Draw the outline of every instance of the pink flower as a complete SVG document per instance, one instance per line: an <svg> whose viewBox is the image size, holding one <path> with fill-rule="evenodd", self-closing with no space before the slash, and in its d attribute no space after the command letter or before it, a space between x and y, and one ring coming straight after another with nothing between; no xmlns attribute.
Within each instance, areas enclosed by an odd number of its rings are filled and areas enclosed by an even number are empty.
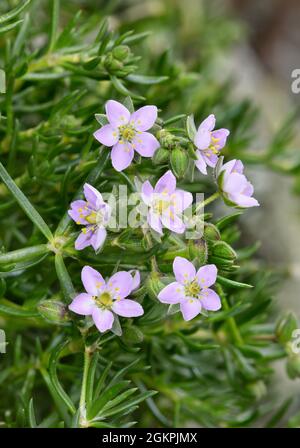
<svg viewBox="0 0 300 448"><path fill-rule="evenodd" d="M77 250L81 250L90 245L97 251L103 244L106 238L107 233L105 228L109 221L111 212L110 206L102 200L102 196L98 190L86 183L84 186L84 190L85 200L77 200L71 203L71 208L68 212L69 216L79 225L85 225L75 242L75 247Z"/></svg>
<svg viewBox="0 0 300 448"><path fill-rule="evenodd" d="M116 315L124 317L137 317L143 315L144 311L140 304L132 300L126 298L131 292L139 286L140 282L140 275L138 271L132 271L130 272L122 271L115 273L106 283L101 274L89 266L85 266L82 270L81 277L86 292L79 294L72 302L69 306L70 310L80 315L91 316L96 326L101 333L111 329L113 325Z"/></svg>
<svg viewBox="0 0 300 448"><path fill-rule="evenodd" d="M217 162L219 153L221 149L225 146L227 138L230 133L228 129L221 129L213 131L215 124L215 116L211 114L201 123L198 129L194 139L194 143L197 149L196 153L198 160L194 163L201 173L207 174L207 165L211 167L215 167Z"/></svg>
<svg viewBox="0 0 300 448"><path fill-rule="evenodd" d="M154 188L152 186L149 181L143 182L141 190L141 196L144 203L149 207L147 215L148 224L158 233L162 234L162 227L165 227L176 233L183 233L186 227L181 217L182 212L191 205L193 198L192 193L176 188L176 179L172 172L169 170L159 179Z"/></svg>
<svg viewBox="0 0 300 448"><path fill-rule="evenodd" d="M112 146L111 158L113 167L118 171L122 171L130 165L134 156L134 150L144 157L152 157L157 148L160 146L158 140L151 134L145 131L149 130L155 123L157 116L157 110L156 106L144 106L131 114L125 106L118 102L110 99L105 105L107 118L110 124L105 125L94 133L95 138L102 144L106 146Z"/></svg>
<svg viewBox="0 0 300 448"><path fill-rule="evenodd" d="M168 285L159 293L158 298L162 303L171 304L180 304L180 309L183 315L184 320L189 321L198 315L202 309L213 311L218 311L221 307L221 302L217 293L209 288L215 283L217 274L217 269L214 264L202 266L197 272L193 264L185 258L179 257L175 257L173 264L173 270L176 280Z"/></svg>
<svg viewBox="0 0 300 448"><path fill-rule="evenodd" d="M225 203L231 206L240 208L244 208L256 206L260 206L259 205L258 201L252 197L254 190L252 184L248 181L246 177L243 173L244 168L243 163L239 160L234 159L226 163L222 166L217 174L218 178L218 182L219 188L223 196Z"/></svg>

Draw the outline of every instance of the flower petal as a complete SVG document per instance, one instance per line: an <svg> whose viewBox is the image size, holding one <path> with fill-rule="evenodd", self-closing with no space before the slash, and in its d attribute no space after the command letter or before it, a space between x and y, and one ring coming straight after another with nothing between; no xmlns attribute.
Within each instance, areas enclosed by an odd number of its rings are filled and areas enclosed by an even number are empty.
<svg viewBox="0 0 300 448"><path fill-rule="evenodd" d="M141 195L143 202L147 205L149 205L151 203L153 191L154 191L152 186L149 181L145 181L142 185L141 190Z"/></svg>
<svg viewBox="0 0 300 448"><path fill-rule="evenodd" d="M103 244L106 238L107 234L107 233L106 229L102 227L103 228L97 228L97 229L93 234L92 238L91 239L91 244L95 251L99 250L99 249Z"/></svg>
<svg viewBox="0 0 300 448"><path fill-rule="evenodd" d="M208 148L211 142L211 132L203 128L199 127L194 139L194 141L195 145L198 149L203 150Z"/></svg>
<svg viewBox="0 0 300 448"><path fill-rule="evenodd" d="M80 224L87 225L89 224L87 220L84 218L84 214L78 211L80 210L73 208L70 210L68 210L68 215L74 220L76 224ZM83 202L86 204L84 201Z"/></svg>
<svg viewBox="0 0 300 448"><path fill-rule="evenodd" d="M210 131L212 131L214 129L216 120L214 114L210 114L205 120L203 120L199 127L199 128L204 129Z"/></svg>
<svg viewBox="0 0 300 448"><path fill-rule="evenodd" d="M220 309L222 305L221 306L221 302L220 298L216 292L211 289L207 289L202 291L200 297L201 303L203 308L210 311L216 311Z"/></svg>
<svg viewBox="0 0 300 448"><path fill-rule="evenodd" d="M244 208L252 207L260 205L258 201L255 198L251 197L241 194L231 194L233 195L229 195L229 199L233 202L238 206Z"/></svg>
<svg viewBox="0 0 300 448"><path fill-rule="evenodd" d="M216 282L217 274L217 267L213 264L209 264L211 265L206 265L199 268L196 275L198 282L202 289L203 288L207 288L212 285Z"/></svg>
<svg viewBox="0 0 300 448"><path fill-rule="evenodd" d="M184 233L186 227L182 219L176 214L175 209L174 207L169 207L166 211L165 210L161 216L161 218L162 224L167 228L173 232L180 234Z"/></svg>
<svg viewBox="0 0 300 448"><path fill-rule="evenodd" d="M197 159L195 162L195 165L201 173L205 175L207 174L206 163L206 162L201 152L202 151L196 151Z"/></svg>
<svg viewBox="0 0 300 448"><path fill-rule="evenodd" d="M91 185L87 183L85 183L83 188L85 197L88 202L93 208L97 210L103 202L103 199L101 193L95 188Z"/></svg>
<svg viewBox="0 0 300 448"><path fill-rule="evenodd" d="M192 204L193 200L193 196L191 193L180 189L176 189L174 194L170 198L173 199L174 207L176 212L181 212L187 208Z"/></svg>
<svg viewBox="0 0 300 448"><path fill-rule="evenodd" d="M215 167L218 161L218 156L217 154L213 154L210 150L206 150L203 156L205 161L207 165L211 167Z"/></svg>
<svg viewBox="0 0 300 448"><path fill-rule="evenodd" d="M184 284L188 282L190 282L194 280L196 275L196 270L193 264L188 260L182 257L177 256L174 260L173 265L173 271L176 279L178 283Z"/></svg>
<svg viewBox="0 0 300 448"><path fill-rule="evenodd" d="M102 144L109 147L112 146L118 142L119 138L119 134L118 129L114 128L111 124L107 124L102 127L93 134L97 141L98 141Z"/></svg>
<svg viewBox="0 0 300 448"><path fill-rule="evenodd" d="M117 127L128 123L130 119L130 113L126 107L122 104L114 100L108 100L105 106L107 117L110 123L113 127Z"/></svg>
<svg viewBox="0 0 300 448"><path fill-rule="evenodd" d="M185 298L184 287L183 285L177 282L172 282L164 288L162 289L158 295L158 299L163 303L171 304L175 304L179 303Z"/></svg>
<svg viewBox="0 0 300 448"><path fill-rule="evenodd" d="M90 294L94 296L96 296L105 289L105 282L101 274L90 266L84 266L81 273L81 279L86 291Z"/></svg>
<svg viewBox="0 0 300 448"><path fill-rule="evenodd" d="M132 141L133 148L142 156L145 157L152 157L157 149L158 149L160 145L158 141L151 133L145 132L140 132L142 133L136 135Z"/></svg>
<svg viewBox="0 0 300 448"><path fill-rule="evenodd" d="M134 156L134 151L132 147L129 143L117 143L117 144L113 146L111 153L112 164L115 170L120 171L122 171L128 167L131 163Z"/></svg>
<svg viewBox="0 0 300 448"><path fill-rule="evenodd" d="M107 283L107 288L109 292L110 292L114 299L122 299L128 296L131 292L132 291L133 279L129 272L123 271L119 271L112 276Z"/></svg>
<svg viewBox="0 0 300 448"><path fill-rule="evenodd" d="M123 300L118 300L114 301L112 308L114 312L120 316L125 317L136 317L140 316L144 314L144 311L141 305L135 301L127 299L121 299Z"/></svg>
<svg viewBox="0 0 300 448"><path fill-rule="evenodd" d="M139 288L141 279L140 278L140 272L137 270L130 270L129 272L131 275L133 280L132 285L132 291L137 290L135 289Z"/></svg>
<svg viewBox="0 0 300 448"><path fill-rule="evenodd" d="M225 146L228 135L229 137L230 131L224 128L221 128L221 129L213 131L212 134L212 142L214 146L215 146L217 150L220 150ZM217 139L217 141L214 141L214 139Z"/></svg>
<svg viewBox="0 0 300 448"><path fill-rule="evenodd" d="M168 170L158 181L156 184L154 191L156 193L169 194L171 194L175 191L176 187L176 179L174 175L171 171L172 170Z"/></svg>
<svg viewBox="0 0 300 448"><path fill-rule="evenodd" d="M224 191L229 194L240 194L247 186L247 181L246 177L242 174L236 173L231 173L228 177L224 179L223 187L223 191Z"/></svg>
<svg viewBox="0 0 300 448"><path fill-rule="evenodd" d="M93 298L90 294L82 293L81 293L73 299L72 303L68 306L69 309L74 312L81 315L91 315L93 309L95 305L95 302Z"/></svg>
<svg viewBox="0 0 300 448"><path fill-rule="evenodd" d="M81 231L75 242L75 249L78 250L82 250L90 245L91 245L91 239L93 235L93 233L91 230L87 230L86 232Z"/></svg>
<svg viewBox="0 0 300 448"><path fill-rule="evenodd" d="M192 319L198 315L201 311L202 306L200 300L191 298L187 298L187 299L180 303L180 309L183 315L184 321L188 321Z"/></svg>
<svg viewBox="0 0 300 448"><path fill-rule="evenodd" d="M162 226L161 219L159 215L151 211L150 210L147 216L147 221L150 227L154 230L160 234L163 234L162 230Z"/></svg>
<svg viewBox="0 0 300 448"><path fill-rule="evenodd" d="M131 115L130 121L134 126L136 130L141 131L145 131L151 128L154 124L157 118L157 107L152 105L148 105L140 108Z"/></svg>
<svg viewBox="0 0 300 448"><path fill-rule="evenodd" d="M93 310L92 315L93 320L96 326L100 332L104 332L111 329L114 321L114 317L112 312L108 310L103 310L97 307L96 306Z"/></svg>

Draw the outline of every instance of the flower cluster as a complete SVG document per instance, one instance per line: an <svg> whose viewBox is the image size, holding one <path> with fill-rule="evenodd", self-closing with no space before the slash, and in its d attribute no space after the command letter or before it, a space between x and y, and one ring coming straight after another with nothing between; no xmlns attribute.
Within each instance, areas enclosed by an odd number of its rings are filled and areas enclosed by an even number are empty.
<svg viewBox="0 0 300 448"><path fill-rule="evenodd" d="M140 273L136 271L120 271L105 280L100 273L86 265L82 270L82 282L86 292L77 295L69 306L70 310L80 315L91 316L96 326L100 332L112 330L119 316L131 318L143 315L144 311L141 305L128 297L140 284ZM151 158L160 145L158 139L150 132L157 119L157 107L152 105L142 107L132 113L122 104L113 100L106 102L106 117L108 122L93 134L101 144L112 148L111 153L112 167L119 172L130 166L136 151L140 156ZM218 163L221 149L225 146L230 131L226 129L215 130L215 117L212 113L200 124L191 142L194 146L196 155L195 166L202 174L207 175L207 167L215 168L218 189L226 204L235 207L244 208L260 205L253 197L253 187L243 173L243 163L236 159L223 164ZM163 303L178 306L182 313L184 320L189 321L205 310L216 311L221 308L221 301L218 295L211 287L217 280L217 267L213 264L201 266L197 271L193 263L187 259L176 256L173 262L173 269L175 280L163 288L158 295L158 300ZM193 197L191 193L177 188L175 175L169 170L159 178L154 187L148 179L142 183L140 192L141 200L147 208L147 224L156 232L162 236L164 227L177 234L184 234L186 226L181 216L182 212L192 205ZM75 248L79 251L91 245L97 252L103 245L107 235L107 228L111 214L111 208L103 199L101 193L88 183L83 186L84 200L77 200L73 202L68 213L75 222L83 227L75 243Z"/></svg>

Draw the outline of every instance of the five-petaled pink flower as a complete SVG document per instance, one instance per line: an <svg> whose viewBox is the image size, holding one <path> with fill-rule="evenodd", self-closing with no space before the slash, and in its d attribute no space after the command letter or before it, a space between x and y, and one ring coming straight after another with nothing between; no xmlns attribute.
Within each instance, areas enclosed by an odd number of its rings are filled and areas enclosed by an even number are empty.
<svg viewBox="0 0 300 448"><path fill-rule="evenodd" d="M239 160L234 159L224 164L218 171L217 176L219 188L226 204L234 207L243 208L259 206L258 201L252 197L254 190L252 185L243 173L244 169L243 163Z"/></svg>
<svg viewBox="0 0 300 448"><path fill-rule="evenodd" d="M215 167L218 160L218 156L221 149L225 146L227 138L230 133L229 130L225 129L213 130L215 126L215 117L212 113L201 123L198 129L194 139L194 143L197 149L196 153L197 157L195 164L201 173L207 175L207 165L211 167Z"/></svg>
<svg viewBox="0 0 300 448"><path fill-rule="evenodd" d="M176 233L183 233L186 227L182 219L182 212L191 205L193 198L192 193L176 188L176 179L172 172L169 170L159 179L154 189L148 180L142 184L141 192L141 196L144 203L148 206L147 219L149 226L162 235L162 227L165 227Z"/></svg>
<svg viewBox="0 0 300 448"><path fill-rule="evenodd" d="M124 317L137 317L144 314L142 306L135 301L126 298L134 289L138 288L140 281L140 275L138 271L130 271L132 272L121 271L116 273L106 282L98 271L86 265L82 270L81 277L86 292L78 295L69 306L70 310L80 315L91 316L96 326L101 333L111 329L116 315Z"/></svg>
<svg viewBox="0 0 300 448"><path fill-rule="evenodd" d="M75 247L77 250L81 250L90 245L97 251L103 244L107 236L106 227L110 218L111 210L110 206L104 202L101 194L97 189L86 183L84 186L84 195L86 200L77 200L71 203L71 208L68 212L69 216L76 222L76 224L85 226L82 230L75 242Z"/></svg>
<svg viewBox="0 0 300 448"><path fill-rule="evenodd" d="M188 321L194 318L201 312L202 308L211 311L218 311L221 307L221 302L217 293L209 287L215 283L217 274L217 269L214 264L202 266L197 272L193 264L185 258L179 257L175 257L173 264L173 270L176 280L168 285L159 293L158 298L162 303L171 304L180 304L180 309L183 315L184 320Z"/></svg>
<svg viewBox="0 0 300 448"><path fill-rule="evenodd" d="M152 157L157 148L160 146L158 140L150 133L145 131L149 130L155 123L157 116L157 107L150 105L142 107L131 114L125 106L114 100L110 100L105 104L107 118L110 123L105 125L94 133L95 138L102 144L106 146L112 146L111 157L113 167L118 171L122 171L130 165L134 156L134 150L144 157Z"/></svg>

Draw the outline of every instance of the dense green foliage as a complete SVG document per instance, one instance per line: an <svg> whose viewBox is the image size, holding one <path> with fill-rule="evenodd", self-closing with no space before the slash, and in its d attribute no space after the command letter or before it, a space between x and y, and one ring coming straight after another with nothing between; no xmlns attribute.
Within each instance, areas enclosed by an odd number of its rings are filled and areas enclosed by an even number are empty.
<svg viewBox="0 0 300 448"><path fill-rule="evenodd" d="M0 95L0 178L0 327L5 330L8 343L7 354L0 354L0 421L2 426L94 426L98 427L159 426L182 426L193 423L202 426L244 426L264 423L270 426L287 423L284 415L290 404L289 400L275 404L271 393L273 360L288 357L290 376L299 376L299 360L289 354L288 346L292 330L298 326L291 316L276 327L276 312L272 306L272 295L278 279L256 254L258 244L239 243L243 231L239 224L240 213L228 208L228 215L216 219L212 205L206 209L204 238L189 243L166 232L162 244L150 244L138 229L111 234L99 255L90 248L76 253L73 244L78 230L67 214L70 202L81 194L83 182L89 182L103 192L110 192L120 183L131 187L137 171L142 179L158 179L172 164L173 143L166 142L166 135L176 136L185 133L186 115L193 113L197 123L213 111L218 119L218 126L230 129L231 135L224 155L291 171L297 174L298 164L287 160L287 165L277 162L286 152L290 129L284 126L263 154L256 155L245 150L255 135L252 127L256 112L248 100L238 103L230 98L230 81L220 82L213 74L214 57L220 51L225 51L238 32L237 25L214 12L210 2L201 3L198 28L188 28L178 2L146 2L130 1L37 1L31 0L12 10L17 2L2 0L0 8L0 66L6 73L6 92ZM74 292L81 290L80 271L87 263L109 276L115 267L127 269L139 268L142 273L143 285L134 296L144 304L145 316L124 322L122 338L109 333L102 335L66 309ZM112 169L107 148L100 147L92 134L99 126L93 115L103 113L104 103L111 98L127 102L129 96L135 105L156 104L162 111L157 128L165 154L158 160L143 159L121 174ZM218 288L223 306L220 311L186 323L179 314L167 315L167 307L158 302L157 295L163 282L172 272L172 260L179 254L199 263L215 263L219 269ZM209 179L189 170L177 180L179 185L192 192L214 193L215 187ZM296 417L289 425L300 424Z"/></svg>

